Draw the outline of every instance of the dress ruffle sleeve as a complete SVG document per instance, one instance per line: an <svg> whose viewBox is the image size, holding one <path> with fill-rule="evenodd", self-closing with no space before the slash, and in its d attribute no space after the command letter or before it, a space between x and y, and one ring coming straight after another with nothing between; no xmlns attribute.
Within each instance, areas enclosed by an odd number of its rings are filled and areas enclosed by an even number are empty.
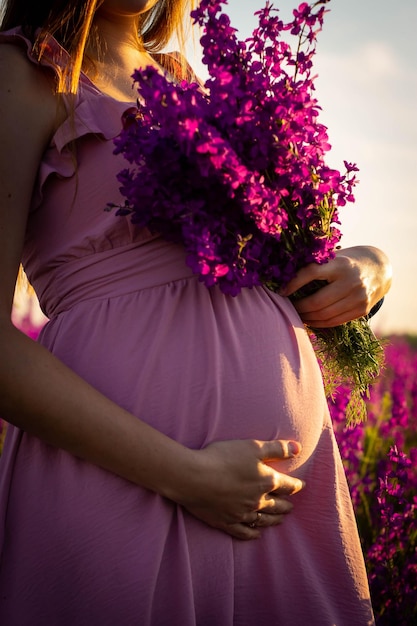
<svg viewBox="0 0 417 626"><path fill-rule="evenodd" d="M37 181L33 196L31 210L36 209L41 204L44 184L51 175L56 175L63 178L70 178L76 173L76 160L72 142L88 134L95 134L106 140L114 139L120 132L122 125L121 120L124 112L133 106L134 96L132 91L132 102L120 102L98 90L85 74L81 74L78 94L61 94L68 116L56 130L44 155L39 169ZM0 33L0 42L16 44L26 50L28 59L35 64L51 69L57 77L60 69L67 62L68 54L52 36L43 47L43 53L40 61L33 44L24 34L20 26L11 30ZM115 107L120 109L120 115L115 115Z"/></svg>

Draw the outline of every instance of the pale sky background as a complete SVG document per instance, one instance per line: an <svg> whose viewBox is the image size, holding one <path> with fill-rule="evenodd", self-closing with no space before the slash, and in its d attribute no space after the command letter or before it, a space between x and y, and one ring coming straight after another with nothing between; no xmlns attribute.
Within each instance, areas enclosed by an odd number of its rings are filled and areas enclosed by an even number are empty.
<svg viewBox="0 0 417 626"><path fill-rule="evenodd" d="M394 282L383 307L373 322L374 329L382 334L407 332L417 334L417 59L417 0L330 0L323 30L319 36L315 66L318 76L316 83L318 100L323 110L321 120L328 128L332 149L328 157L328 163L342 170L344 159L358 164L360 182L356 190L356 203L342 213L342 245L371 244L383 249L391 259L394 269ZM264 0L229 0L226 10L242 39L249 36L256 23L254 12L264 5ZM298 0L277 0L272 4L279 9L283 18L289 17ZM202 71L196 59L190 58L197 71Z"/></svg>
<svg viewBox="0 0 417 626"><path fill-rule="evenodd" d="M356 189L356 203L350 205L342 214L342 245L371 244L383 249L391 259L394 269L394 281L383 307L373 322L374 329L385 334L407 332L417 334L417 38L417 0L330 0L322 32L319 36L315 66L318 76L316 83L318 101L323 110L321 120L328 128L332 149L328 156L328 163L342 170L344 159L358 164L360 182ZM239 28L239 38L248 38L256 23L255 11L265 4L262 0L229 0L226 10L234 27ZM274 0L273 5L278 8L283 18L289 17L298 0Z"/></svg>

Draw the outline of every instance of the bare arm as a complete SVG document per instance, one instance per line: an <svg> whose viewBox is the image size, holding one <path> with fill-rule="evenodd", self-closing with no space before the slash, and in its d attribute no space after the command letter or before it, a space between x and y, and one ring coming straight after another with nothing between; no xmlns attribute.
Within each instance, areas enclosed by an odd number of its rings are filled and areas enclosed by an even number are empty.
<svg viewBox="0 0 417 626"><path fill-rule="evenodd" d="M245 525L254 520L254 512L262 507L267 514L268 525L278 524L281 515L292 507L287 501L269 492L292 493L303 487L301 481L279 473L261 461L292 456L286 442L235 441L212 444L203 450L191 450L172 440L121 408L94 389L40 345L35 343L15 328L9 320L15 281L23 244L29 204L39 162L53 132L57 113L56 98L48 78L26 60L19 49L3 44L0 48L0 142L2 149L0 156L0 261L2 269L0 291L0 412L8 421L50 443L139 485L152 490L183 505L205 522L239 538L255 538L260 532Z"/></svg>
<svg viewBox="0 0 417 626"><path fill-rule="evenodd" d="M283 295L290 295L303 286L314 280L328 281L327 285L314 294L296 301L294 305L305 323L317 328L335 326L368 314L372 308L389 290L392 278L392 270L390 262L384 252L372 246L356 246L337 251L336 258L323 265L311 264L300 270L298 274L289 284Z"/></svg>

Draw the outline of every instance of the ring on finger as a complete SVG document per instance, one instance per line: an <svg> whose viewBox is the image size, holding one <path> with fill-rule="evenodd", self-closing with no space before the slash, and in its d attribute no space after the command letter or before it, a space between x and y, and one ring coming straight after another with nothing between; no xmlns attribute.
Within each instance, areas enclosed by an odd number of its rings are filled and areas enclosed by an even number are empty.
<svg viewBox="0 0 417 626"><path fill-rule="evenodd" d="M258 511L256 513L256 519L252 522L247 525L251 528L255 528L258 526L262 516L262 513Z"/></svg>

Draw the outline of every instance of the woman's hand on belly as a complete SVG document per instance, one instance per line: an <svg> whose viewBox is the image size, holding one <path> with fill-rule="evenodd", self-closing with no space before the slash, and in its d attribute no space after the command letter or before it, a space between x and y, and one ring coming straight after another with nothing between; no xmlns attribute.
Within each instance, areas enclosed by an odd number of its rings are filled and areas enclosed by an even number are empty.
<svg viewBox="0 0 417 626"><path fill-rule="evenodd" d="M258 538L263 528L280 524L284 516L291 511L292 506L287 497L299 491L304 487L304 481L279 472L265 462L289 459L300 453L301 447L299 443L280 440L264 442L253 440L232 440L212 443L204 449L195 451L195 469L192 477L187 477L182 495L173 498L196 517L213 527L223 531L238 539L253 539Z"/></svg>

